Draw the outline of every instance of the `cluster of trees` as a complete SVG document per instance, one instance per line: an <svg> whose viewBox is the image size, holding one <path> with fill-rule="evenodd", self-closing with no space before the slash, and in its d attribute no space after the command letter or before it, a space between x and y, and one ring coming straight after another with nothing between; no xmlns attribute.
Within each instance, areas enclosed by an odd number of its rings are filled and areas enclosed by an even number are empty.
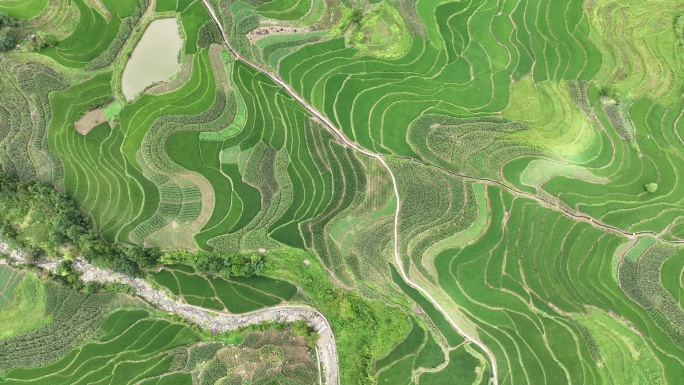
<svg viewBox="0 0 684 385"><path fill-rule="evenodd" d="M73 200L47 183L31 181L27 182L19 181L10 173L0 172L0 210L5 214L0 217L0 237L24 250L28 258L38 258L50 255L66 255L76 252L92 262L133 276L139 275L141 269L153 267L158 264L161 253L157 248L149 248L107 243L95 229L92 222L77 206ZM68 271L70 266L63 265L57 275L63 277L68 285L73 277Z"/></svg>
<svg viewBox="0 0 684 385"><path fill-rule="evenodd" d="M310 349L315 349L316 343L320 337L320 336L313 328L309 327L305 320L298 320L293 322L291 328L292 333L297 336L305 337L307 345Z"/></svg>
<svg viewBox="0 0 684 385"><path fill-rule="evenodd" d="M199 28L196 44L197 48L200 49L206 48L212 44L223 44L223 39L217 25L212 20L208 20Z"/></svg>
<svg viewBox="0 0 684 385"><path fill-rule="evenodd" d="M4 212L0 219L0 237L5 241L24 250L27 258L36 259L52 255L61 255L64 260L58 267L54 277L71 287L77 285L78 277L71 267L72 255L78 254L97 265L106 267L133 276L139 276L143 270L155 267L161 262L162 252L157 248L143 247L139 245L112 244L104 240L96 230L92 222L65 193L57 191L53 186L43 182L26 182L17 180L13 175L0 171L0 212ZM217 273L223 276L239 276L246 277L262 274L266 266L266 255L258 253L189 252L172 252L165 255L164 262L185 263L191 265L198 271Z"/></svg>
<svg viewBox="0 0 684 385"><path fill-rule="evenodd" d="M345 290L334 285L319 262L313 262L309 265L302 263L300 251L292 249L280 252L269 263L275 264L275 269L282 269L297 275L295 281L312 299L316 308L326 316L335 332L335 338L339 351L355 352L354 356L340 356L340 365L341 383L370 384L375 383L375 361L384 356L399 342L403 340L411 326L409 317L401 309L387 305L379 301L369 301L357 290ZM301 324L294 326L293 333L303 333L304 328Z"/></svg>
<svg viewBox="0 0 684 385"><path fill-rule="evenodd" d="M673 22L673 26L678 43L680 47L684 47L684 15L679 15L674 18Z"/></svg>
<svg viewBox="0 0 684 385"><path fill-rule="evenodd" d="M236 276L245 277L249 277L255 275L261 275L267 267L265 254L257 253L228 253L216 251L210 252L193 252L182 251L167 253L164 257L164 262L188 264L193 267L196 271L216 273L224 277Z"/></svg>
<svg viewBox="0 0 684 385"><path fill-rule="evenodd" d="M16 47L16 46L22 38L22 31L21 24L18 20L11 17L5 13L0 12L0 53L8 51Z"/></svg>
<svg viewBox="0 0 684 385"><path fill-rule="evenodd" d="M15 48L21 43L24 50L33 51L55 46L57 42L56 36L40 31L32 31L26 27L24 23L20 20L12 17L5 13L0 12L0 53L9 51Z"/></svg>

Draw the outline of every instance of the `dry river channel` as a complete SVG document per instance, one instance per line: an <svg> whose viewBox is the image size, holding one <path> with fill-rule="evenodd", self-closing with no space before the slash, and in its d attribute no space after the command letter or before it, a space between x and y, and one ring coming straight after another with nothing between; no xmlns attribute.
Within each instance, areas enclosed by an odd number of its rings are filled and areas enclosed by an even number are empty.
<svg viewBox="0 0 684 385"><path fill-rule="evenodd" d="M238 315L215 311L193 306L176 299L172 299L167 293L161 290L154 289L150 283L140 278L134 278L106 269L97 268L81 258L74 258L73 268L81 274L81 279L85 282L116 283L126 284L134 288L136 295L157 308L177 315L201 328L215 332L223 332L251 325L269 321L280 322L292 322L302 319L320 335L316 348L317 358L322 366L323 375L320 382L329 385L339 385L338 366L338 358L334 336L327 319L318 311L312 307L301 305L280 305ZM20 250L11 250L6 243L0 241L0 264L23 265L28 264ZM58 261L38 261L31 265L47 270L55 271ZM6 260L2 259L4 255L8 256Z"/></svg>

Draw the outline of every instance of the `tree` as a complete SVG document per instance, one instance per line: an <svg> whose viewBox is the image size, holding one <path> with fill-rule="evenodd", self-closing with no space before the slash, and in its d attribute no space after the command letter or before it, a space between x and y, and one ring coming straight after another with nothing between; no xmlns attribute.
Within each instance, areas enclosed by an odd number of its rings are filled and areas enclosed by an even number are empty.
<svg viewBox="0 0 684 385"><path fill-rule="evenodd" d="M26 43L22 45L29 51L37 51L46 48L54 47L57 43L57 39L54 35L48 34L42 31L39 31L34 34L29 35L26 39Z"/></svg>
<svg viewBox="0 0 684 385"><path fill-rule="evenodd" d="M307 322L304 320L298 320L294 322L293 321L291 329L292 333L296 336L307 336L309 331Z"/></svg>
<svg viewBox="0 0 684 385"><path fill-rule="evenodd" d="M646 191L650 193L654 193L657 189L658 187L657 183L646 183L644 187Z"/></svg>
<svg viewBox="0 0 684 385"><path fill-rule="evenodd" d="M360 24L361 21L363 17L363 12L361 8L354 8L352 11L351 17L350 19L352 24Z"/></svg>
<svg viewBox="0 0 684 385"><path fill-rule="evenodd" d="M15 47L17 43L13 37L8 33L5 31L1 32L0 33L0 53L9 51Z"/></svg>
<svg viewBox="0 0 684 385"><path fill-rule="evenodd" d="M305 320L298 320L293 322L291 328L292 333L296 336L305 337L306 342L310 349L315 349L316 343L321 336L312 328L310 328Z"/></svg>
<svg viewBox="0 0 684 385"><path fill-rule="evenodd" d="M2 12L0 12L0 28L8 26L9 27L15 27L18 25L18 21L7 14Z"/></svg>
<svg viewBox="0 0 684 385"><path fill-rule="evenodd" d="M124 258L134 262L141 268L149 268L153 267L157 265L161 256L161 253L158 248L147 248L137 245L135 246L126 248L122 246L123 250Z"/></svg>

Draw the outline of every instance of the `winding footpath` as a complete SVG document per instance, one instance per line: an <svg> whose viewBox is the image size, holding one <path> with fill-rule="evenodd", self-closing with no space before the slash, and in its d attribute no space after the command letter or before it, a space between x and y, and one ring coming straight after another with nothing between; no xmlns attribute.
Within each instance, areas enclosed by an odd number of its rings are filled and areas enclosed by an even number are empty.
<svg viewBox="0 0 684 385"><path fill-rule="evenodd" d="M401 203L396 179L391 169L384 159L382 155L365 150L349 139L328 119L314 107L300 96L286 83L277 75L260 66L249 61L232 47L223 27L213 8L207 0L201 0L204 6L218 27L226 46L230 50L237 60L239 60L267 76L286 91L294 99L325 126L327 130L337 138L340 142L354 150L379 161L387 171L391 178L395 197L397 202L394 220L394 258L403 280L426 297L444 316L456 331L466 339L479 347L488 355L492 368L492 385L498 385L497 364L494 356L490 349L475 337L469 335L452 319L447 311L431 296L429 292L410 279L405 270L401 260L399 248L399 219Z"/></svg>
<svg viewBox="0 0 684 385"><path fill-rule="evenodd" d="M559 204L545 199L540 196L521 190L496 180L488 178L472 176L456 172L435 164L424 162L418 159L406 157L397 157L420 164L426 167L435 169L450 175L456 178L478 182L482 184L496 186L510 192L511 194L536 201L540 205L557 212L575 221L587 223L595 228L621 236L631 240L636 239L642 236L648 236L656 238L658 241L669 244L684 244L684 240L672 240L664 239L659 233L649 230L645 230L634 232L630 232L611 225L604 224L598 219L587 214L577 211L574 212L564 207Z"/></svg>
<svg viewBox="0 0 684 385"><path fill-rule="evenodd" d="M323 366L325 376L323 382L328 385L339 385L338 358L334 336L327 320L319 311L309 306L297 305L283 305L265 308L251 312L237 315L210 310L195 306L170 298L164 291L154 289L150 283L143 279L130 277L107 269L97 268L81 258L75 258L73 268L81 274L81 279L85 282L118 283L129 285L135 290L136 294L150 304L160 309L177 315L188 321L193 323L204 329L214 332L223 332L263 322L293 322L302 319L320 335L316 348L317 358ZM7 244L0 241L0 253L10 256L8 260L2 259L0 255L0 264L28 264L20 250L10 250ZM45 261L32 264L46 270L55 271L58 261Z"/></svg>

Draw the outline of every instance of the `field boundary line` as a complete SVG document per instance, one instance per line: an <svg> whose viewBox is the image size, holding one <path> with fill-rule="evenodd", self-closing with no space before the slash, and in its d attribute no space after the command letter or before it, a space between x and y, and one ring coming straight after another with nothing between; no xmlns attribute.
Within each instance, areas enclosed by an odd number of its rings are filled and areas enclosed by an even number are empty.
<svg viewBox="0 0 684 385"><path fill-rule="evenodd" d="M339 384L338 371L339 362L334 334L328 320L319 310L307 305L279 305L263 308L240 314L235 314L208 309L171 299L164 291L154 289L148 280L140 278L135 278L107 269L97 268L82 258L78 257L73 260L73 268L81 274L81 278L84 282L121 283L132 287L138 296L159 309L172 313L202 328L218 332L223 332L265 322L284 322L288 323L304 319L320 336L316 344L319 354L318 359L323 361L326 376L325 381L326 385ZM40 261L29 263L24 256L23 250L12 248L0 238L0 261L3 261L2 265L30 265L54 272L58 268L59 261Z"/></svg>
<svg viewBox="0 0 684 385"><path fill-rule="evenodd" d="M399 252L399 237L398 230L401 205L397 182L392 170L381 155L365 150L351 141L328 119L299 95L277 75L260 66L249 61L232 47L223 27L214 10L207 0L201 0L204 6L216 24L222 36L225 45L233 54L239 60L267 76L282 88L304 108L327 127L329 131L343 143L352 149L378 160L388 172L392 181L394 194L397 202L394 221L394 258L403 280L422 294L442 313L456 331L466 339L481 348L489 357L492 367L492 375L493 385L498 385L497 367L494 355L481 341L467 334L458 326L444 309L427 291L410 279L404 269ZM338 376L334 383L339 384ZM326 377L326 383L331 384ZM325 376L328 377L328 371Z"/></svg>

